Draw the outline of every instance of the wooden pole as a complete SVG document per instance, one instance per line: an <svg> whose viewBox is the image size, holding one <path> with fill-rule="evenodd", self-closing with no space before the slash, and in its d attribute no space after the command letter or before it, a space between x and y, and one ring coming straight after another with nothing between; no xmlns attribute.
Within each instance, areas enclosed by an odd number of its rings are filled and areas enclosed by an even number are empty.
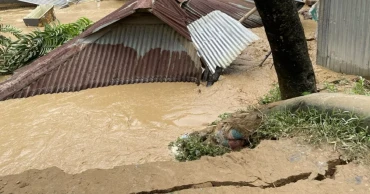
<svg viewBox="0 0 370 194"><path fill-rule="evenodd" d="M255 12L257 11L257 8L255 7L252 9L242 17L239 21L241 23L249 17Z"/></svg>

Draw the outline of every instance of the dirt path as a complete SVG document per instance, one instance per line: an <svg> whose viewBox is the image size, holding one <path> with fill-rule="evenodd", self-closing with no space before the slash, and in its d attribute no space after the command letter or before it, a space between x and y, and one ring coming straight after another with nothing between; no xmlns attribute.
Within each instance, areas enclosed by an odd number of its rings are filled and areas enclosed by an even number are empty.
<svg viewBox="0 0 370 194"><path fill-rule="evenodd" d="M0 177L0 192L5 193L106 193L167 193L171 192L182 193L244 193L248 192L257 193L364 193L370 192L369 181L370 170L354 164L347 164L340 160L338 155L326 149L317 150L310 147L294 143L290 140L283 140L279 141L264 141L254 150L245 150L214 158L205 157L198 161L180 163L176 162L160 162L137 165L122 166L107 170L94 169L73 175L67 174L55 167L40 171L36 170L27 171L19 175Z"/></svg>

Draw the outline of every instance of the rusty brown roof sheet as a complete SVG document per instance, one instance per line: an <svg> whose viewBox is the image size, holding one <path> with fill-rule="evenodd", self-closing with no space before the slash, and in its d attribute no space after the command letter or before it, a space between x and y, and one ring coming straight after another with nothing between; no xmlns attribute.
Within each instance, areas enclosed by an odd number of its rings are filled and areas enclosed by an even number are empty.
<svg viewBox="0 0 370 194"><path fill-rule="evenodd" d="M218 10L232 17L237 20L241 19L248 12L255 7L254 1L238 0L181 0L177 0L181 6L186 12L190 23L212 12L213 11ZM263 26L262 21L257 11L247 19L242 23L245 27L252 28L259 27Z"/></svg>
<svg viewBox="0 0 370 194"><path fill-rule="evenodd" d="M136 83L158 81L197 81L200 75L200 60L195 49L192 45L187 25L202 16L216 10L224 12L234 18L240 17L248 11L234 5L216 0L195 0L187 1L188 8L180 7L178 0L129 0L126 4L94 24L79 36L42 57L16 72L10 79L0 85L0 101L9 98L25 97L38 94L73 91L94 87L128 83ZM105 37L106 32L115 28L118 21L138 12L151 13L171 28L171 37L175 37L175 32L182 36L175 39L166 39L166 45L153 48L155 41L164 40L163 37L145 41L137 47L130 45L128 37L124 42L111 42L112 44L99 43L99 38L109 41L113 38ZM130 29L129 33L145 36L139 29ZM180 40L181 45L168 47L174 40ZM141 52L144 47L151 48L139 56L136 52ZM121 67L119 62L126 61L125 67ZM189 11L195 11L202 13L197 15ZM160 63L153 63L152 59L157 59ZM116 53L125 53L124 58L118 54ZM125 36L124 33L117 36ZM168 64L164 67L159 65ZM127 71L123 69L131 68ZM249 8L253 5L248 4Z"/></svg>
<svg viewBox="0 0 370 194"><path fill-rule="evenodd" d="M151 0L131 0L126 3L120 8L110 14L97 22L87 30L83 34L82 36L85 37L106 27L134 13L138 10L143 9L152 12L156 16L161 19L173 28L179 33L185 37L189 40L191 40L190 34L187 29L187 16L184 10L181 9L176 1L177 0L155 0L153 4Z"/></svg>
<svg viewBox="0 0 370 194"><path fill-rule="evenodd" d="M94 24L87 30L79 36L26 66L20 69L8 80L0 84L0 100L30 96L47 93L75 91L88 88L119 84L166 81L199 81L201 71L199 58L195 49L191 43L191 39L186 26L186 13L179 8L176 1L166 0L156 0L154 6L151 0L130 0L125 5ZM137 12L142 9L155 15L171 28L163 31L171 36L153 38L143 42L136 46L130 45L132 40L127 38L125 42L113 42L113 44L105 44L97 40L109 40L113 38L104 37L109 31L119 26L117 22ZM145 37L146 30L130 28L126 33L139 35L134 37L139 41ZM115 31L119 37L126 36L122 31ZM165 41L159 48L155 41ZM144 48L145 52L140 54Z"/></svg>

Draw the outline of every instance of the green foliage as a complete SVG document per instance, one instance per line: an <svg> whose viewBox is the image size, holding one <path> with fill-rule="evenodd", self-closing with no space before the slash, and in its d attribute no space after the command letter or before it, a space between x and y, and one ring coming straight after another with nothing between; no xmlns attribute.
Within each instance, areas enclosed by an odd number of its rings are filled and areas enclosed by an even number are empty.
<svg viewBox="0 0 370 194"><path fill-rule="evenodd" d="M310 95L312 93L310 92L304 92L303 91L302 96Z"/></svg>
<svg viewBox="0 0 370 194"><path fill-rule="evenodd" d="M358 81L356 82L354 87L352 89L352 93L360 95L363 95L370 96L370 90L366 87L370 87L366 85L369 84L369 81L368 81L362 77L360 76Z"/></svg>
<svg viewBox="0 0 370 194"><path fill-rule="evenodd" d="M336 85L332 83L325 82L324 85L327 91L333 93L338 92L338 89Z"/></svg>
<svg viewBox="0 0 370 194"><path fill-rule="evenodd" d="M262 104L267 104L281 100L281 95L279 87L276 83L273 88L267 93L269 94L267 94L260 99L259 103Z"/></svg>
<svg viewBox="0 0 370 194"><path fill-rule="evenodd" d="M331 112L323 112L313 108L309 108L306 110L299 110L295 112L285 111L279 111L267 115L261 127L254 133L250 139L254 146L263 139L277 139L283 137L299 137L311 144L320 145L329 143L334 145L336 150L337 149L341 150L348 157L353 159L358 158L362 158L370 153L370 131L368 127L363 127L363 119L347 111L335 110Z"/></svg>
<svg viewBox="0 0 370 194"><path fill-rule="evenodd" d="M217 125L217 123L226 119L230 117L232 113L222 113L224 114L220 114L218 117L219 119L215 121L212 122L211 125Z"/></svg>
<svg viewBox="0 0 370 194"><path fill-rule="evenodd" d="M197 135L191 135L184 138L178 138L175 142L171 142L168 147L177 147L177 152L179 153L175 155L176 160L181 161L188 161L200 159L203 156L215 156L222 155L231 151L229 149L225 147L213 144L205 141L204 139Z"/></svg>
<svg viewBox="0 0 370 194"><path fill-rule="evenodd" d="M14 35L18 40L13 41L3 36L0 37L0 52L1 56L0 61L0 74L10 74L19 68L26 65L36 59L47 54L47 53L63 44L77 36L89 27L92 23L92 21L86 18L79 18L75 23L65 24L60 24L58 21L58 24L46 24L43 32L38 29L28 34L21 34L21 31L13 27L9 26L1 25L1 32L10 33Z"/></svg>

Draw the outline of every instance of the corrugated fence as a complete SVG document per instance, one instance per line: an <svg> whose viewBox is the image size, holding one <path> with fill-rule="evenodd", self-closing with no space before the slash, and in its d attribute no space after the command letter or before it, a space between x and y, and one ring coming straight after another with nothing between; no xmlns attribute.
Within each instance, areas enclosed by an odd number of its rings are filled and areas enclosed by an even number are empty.
<svg viewBox="0 0 370 194"><path fill-rule="evenodd" d="M370 76L370 11L370 0L320 0L319 17L318 44L317 63L334 71L349 74L353 74L363 76Z"/></svg>

